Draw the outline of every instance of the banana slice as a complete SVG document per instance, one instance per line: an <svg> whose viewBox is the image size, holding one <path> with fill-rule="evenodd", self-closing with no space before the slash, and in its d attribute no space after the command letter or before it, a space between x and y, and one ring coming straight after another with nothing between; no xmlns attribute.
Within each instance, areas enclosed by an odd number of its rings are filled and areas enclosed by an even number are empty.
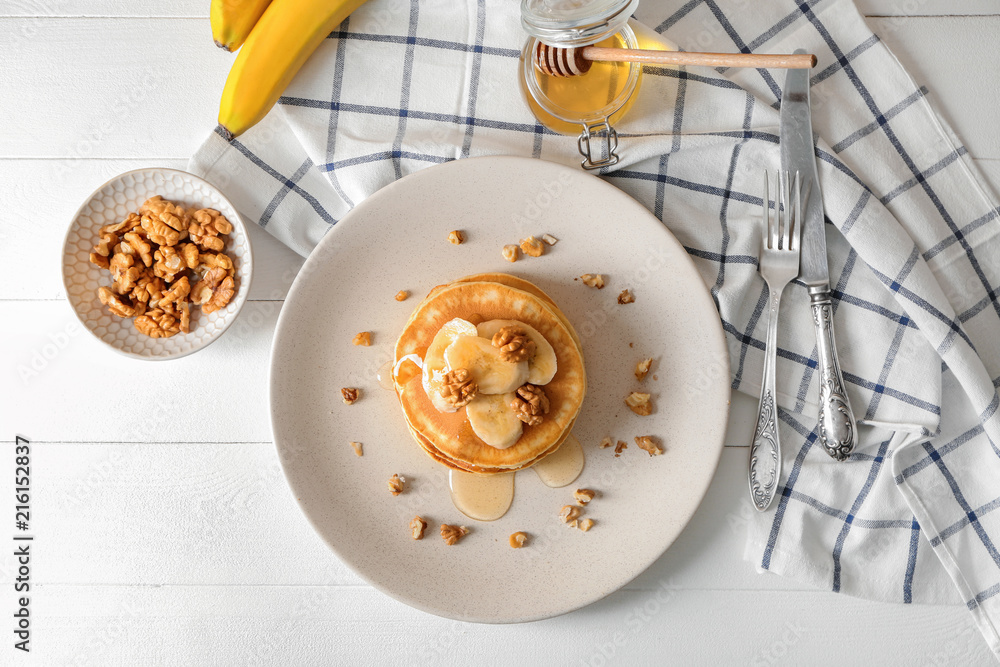
<svg viewBox="0 0 1000 667"><path fill-rule="evenodd" d="M451 369L467 368L477 383L479 394L501 394L514 391L526 382L529 375L529 366L527 361L513 363L503 360L499 349L493 346L491 340L474 335L472 336L460 335L444 350L444 357L447 367Z"/></svg>
<svg viewBox="0 0 1000 667"><path fill-rule="evenodd" d="M471 427L476 435L487 444L498 449L505 449L515 444L522 434L522 422L518 419L514 410L510 408L510 403L516 394L511 392L502 394L480 394L466 406L466 413Z"/></svg>
<svg viewBox="0 0 1000 667"><path fill-rule="evenodd" d="M551 381L557 371L557 361L554 349L542 334L532 327L524 323L512 320L490 320L477 325L478 335L491 341L494 334L504 326L518 326L523 328L536 345L536 352L533 358L528 362L529 366L528 382L537 385L544 385Z"/></svg>
<svg viewBox="0 0 1000 667"><path fill-rule="evenodd" d="M458 410L443 400L439 392L441 379L446 371L446 363L444 357L444 352L458 336L477 336L477 328L472 323L460 318L456 318L443 325L433 339L424 356L422 382L424 389L434 406L441 412L454 412Z"/></svg>

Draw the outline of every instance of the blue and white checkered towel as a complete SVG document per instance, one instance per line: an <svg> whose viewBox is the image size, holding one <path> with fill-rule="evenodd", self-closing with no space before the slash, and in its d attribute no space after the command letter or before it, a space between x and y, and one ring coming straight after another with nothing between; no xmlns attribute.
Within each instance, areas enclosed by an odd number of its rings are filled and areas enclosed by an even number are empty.
<svg viewBox="0 0 1000 667"><path fill-rule="evenodd" d="M966 604L993 650L1000 653L1000 448L997 386L1000 381L1000 211L964 149L931 108L928 91L914 83L847 0L645 0L636 18L685 50L789 52L802 46L820 59L812 77L814 124L825 204L838 345L852 405L862 421L860 445L847 463L833 462L816 443L816 352L805 287L793 283L787 290L779 339L778 386L784 455L781 493L769 512L750 519L746 557L759 567L851 595L887 601ZM230 144L213 134L193 158L190 169L222 187L244 214L305 255L335 222L376 189L426 166L468 156L512 153L577 165L576 138L555 135L537 124L518 94L516 82L522 35L516 1L486 0L457 4L451 0L370 1L324 42L265 122ZM766 288L757 271L762 171L779 169L778 131L781 71L646 68L639 101L620 126L622 163L602 176L648 206L688 249L718 304L731 353L733 389L758 396L764 345Z"/></svg>

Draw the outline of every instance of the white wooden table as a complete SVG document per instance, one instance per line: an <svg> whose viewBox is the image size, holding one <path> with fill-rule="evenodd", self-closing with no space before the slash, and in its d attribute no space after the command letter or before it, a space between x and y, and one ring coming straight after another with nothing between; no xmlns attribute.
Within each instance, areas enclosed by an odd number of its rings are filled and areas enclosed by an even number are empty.
<svg viewBox="0 0 1000 667"><path fill-rule="evenodd" d="M4 443L18 434L32 439L31 654L14 651L11 615L15 604L13 543L13 451L0 454L0 608L3 618L0 664L292 664L365 663L690 664L989 664L993 661L965 608L885 605L812 590L772 575L758 575L742 558L747 501L743 442L755 407L750 399L734 396L732 425L719 471L705 502L676 544L638 579L601 602L561 618L520 626L471 625L433 617L399 604L364 583L333 556L305 522L282 476L269 431L265 380L270 342L278 311L302 260L258 229L251 230L257 259L253 290L236 328L194 357L162 364L132 361L113 354L80 330L63 297L58 253L69 218L84 197L104 180L127 169L153 165L181 168L215 123L218 98L231 60L210 41L207 1L0 0L0 345L4 351L0 412ZM858 0L873 27L937 103L995 187L1000 184L1000 76L997 69L1000 4L994 0ZM136 392L128 378L146 377L146 389Z"/></svg>

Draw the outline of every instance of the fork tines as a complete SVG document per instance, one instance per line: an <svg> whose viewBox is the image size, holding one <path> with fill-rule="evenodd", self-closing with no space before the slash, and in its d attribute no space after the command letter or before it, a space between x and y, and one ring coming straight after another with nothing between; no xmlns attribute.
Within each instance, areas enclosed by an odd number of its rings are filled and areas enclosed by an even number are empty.
<svg viewBox="0 0 1000 667"><path fill-rule="evenodd" d="M793 184L790 173L786 171L779 171L777 175L776 194L773 217L770 210L769 189L770 180L769 175L765 170L763 205L763 216L767 224L767 232L763 241L765 248L772 250L798 250L801 228L801 195L799 171L796 171ZM794 193L794 207L791 206L792 193Z"/></svg>

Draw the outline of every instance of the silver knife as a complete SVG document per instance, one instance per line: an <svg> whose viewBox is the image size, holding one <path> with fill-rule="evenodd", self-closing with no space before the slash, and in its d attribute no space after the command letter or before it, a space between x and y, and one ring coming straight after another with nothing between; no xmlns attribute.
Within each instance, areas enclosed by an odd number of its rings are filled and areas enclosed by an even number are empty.
<svg viewBox="0 0 1000 667"><path fill-rule="evenodd" d="M817 339L820 394L819 433L821 443L829 455L838 460L845 460L854 448L856 440L856 423L847 395L837 355L834 337L822 195L818 182L811 120L809 70L787 70L780 108L780 145L782 169L792 173L799 172L803 191L803 221L799 278L808 288ZM794 53L806 52L800 49Z"/></svg>

